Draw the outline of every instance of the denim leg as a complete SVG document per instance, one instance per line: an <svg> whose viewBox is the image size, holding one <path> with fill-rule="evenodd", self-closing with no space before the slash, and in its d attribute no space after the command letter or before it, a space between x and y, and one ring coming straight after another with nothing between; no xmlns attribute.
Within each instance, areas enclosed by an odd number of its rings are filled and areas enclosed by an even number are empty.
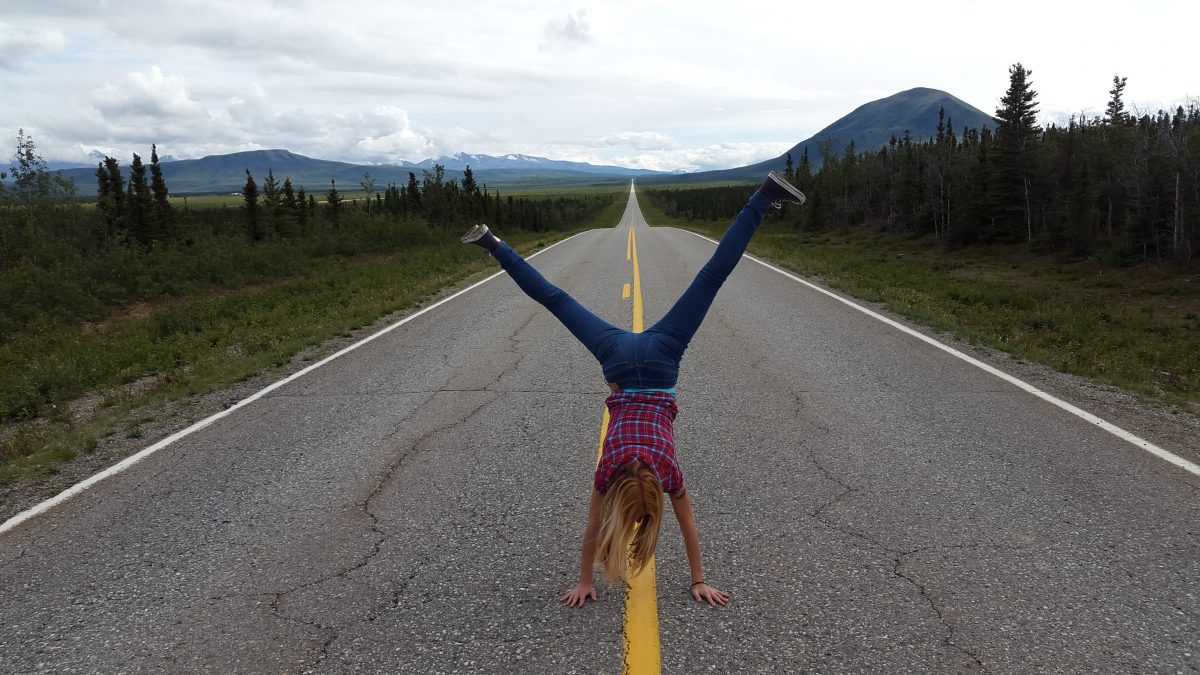
<svg viewBox="0 0 1200 675"><path fill-rule="evenodd" d="M510 276L527 295L544 306L602 363L601 346L605 338L624 331L597 317L567 293L549 282L506 243L502 242L492 254Z"/></svg>
<svg viewBox="0 0 1200 675"><path fill-rule="evenodd" d="M674 305L651 329L670 335L681 341L683 348L688 344L698 329L719 289L737 264L771 204L756 192L739 213L720 241L713 255Z"/></svg>

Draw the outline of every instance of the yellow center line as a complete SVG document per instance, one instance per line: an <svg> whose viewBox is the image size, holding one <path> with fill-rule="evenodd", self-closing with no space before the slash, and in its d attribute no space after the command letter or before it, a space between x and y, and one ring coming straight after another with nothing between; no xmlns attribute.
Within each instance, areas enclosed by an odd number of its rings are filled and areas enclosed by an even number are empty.
<svg viewBox="0 0 1200 675"><path fill-rule="evenodd" d="M633 298L633 332L638 333L643 332L644 328L643 319L643 307L639 268L636 245L636 235L631 225L630 232L630 244L633 273L633 284L632 288Z"/></svg>
<svg viewBox="0 0 1200 675"><path fill-rule="evenodd" d="M626 592L625 633L625 673L632 675L652 674L657 675L661 672L661 659L657 605L655 562L653 555L640 574L628 580ZM636 235L631 225L627 245L633 269L632 291L633 295L633 332L638 333L644 331L642 294L636 244ZM604 422L605 431L608 425L608 413L606 408Z"/></svg>

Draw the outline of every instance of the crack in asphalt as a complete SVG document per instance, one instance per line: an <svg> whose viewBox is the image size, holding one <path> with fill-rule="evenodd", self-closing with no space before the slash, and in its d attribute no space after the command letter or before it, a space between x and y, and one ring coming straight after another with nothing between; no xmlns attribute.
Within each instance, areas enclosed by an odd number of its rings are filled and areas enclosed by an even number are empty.
<svg viewBox="0 0 1200 675"><path fill-rule="evenodd" d="M907 557L925 550L951 548L962 549L979 547L978 545L958 546L924 546L905 551L893 548L874 538L843 524L832 522L824 512L849 496L855 495L859 490L836 475L825 466L816 455L817 444L814 439L828 437L830 429L822 424L813 424L817 434L807 434L800 439L800 445L809 461L825 479L839 486L842 491L807 514L811 518L823 526L842 534L854 537L877 549L887 552L893 561L893 575L915 588L946 631L943 643L969 658L985 673L991 672L979 656L954 641L957 628L947 617L925 585L903 572L903 561ZM798 393L792 392L795 405L795 416L798 420L804 405Z"/></svg>
<svg viewBox="0 0 1200 675"><path fill-rule="evenodd" d="M316 663L323 662L328 656L330 647L347 627L330 626L317 622L286 615L279 605L285 597L348 575L368 565L381 553L384 543L392 536L381 528L379 518L373 510L373 503L392 480L409 457L420 452L423 445L436 435L452 430L470 420L482 409L496 400L500 396L493 396L482 402L460 419L446 425L430 430L417 439L384 470L380 479L358 508L369 520L371 532L375 533L375 541L370 549L361 559L337 572L275 594L270 606L272 615L282 620L302 625L319 632L327 632L328 636L321 645L316 656ZM392 606L398 606L403 592L420 571L421 565L417 567L392 594ZM374 610L364 618L351 622L351 626L374 620L379 614L379 610ZM414 414L437 398L436 393L415 410ZM394 438L398 431L387 438Z"/></svg>
<svg viewBox="0 0 1200 675"><path fill-rule="evenodd" d="M909 556L927 550L940 547L932 546L926 546L900 553L894 558L895 562L893 574L916 588L919 592L921 597L925 600L947 632L944 640L946 644L966 656L972 659L983 672L987 673L991 672L983 662L979 656L954 641L956 627L951 621L947 619L942 609L928 591L927 587L915 578L906 574L903 569L903 560Z"/></svg>
<svg viewBox="0 0 1200 675"><path fill-rule="evenodd" d="M0 564L0 569L4 569L6 567L15 563L28 556L27 548L22 547L19 554L7 560Z"/></svg>

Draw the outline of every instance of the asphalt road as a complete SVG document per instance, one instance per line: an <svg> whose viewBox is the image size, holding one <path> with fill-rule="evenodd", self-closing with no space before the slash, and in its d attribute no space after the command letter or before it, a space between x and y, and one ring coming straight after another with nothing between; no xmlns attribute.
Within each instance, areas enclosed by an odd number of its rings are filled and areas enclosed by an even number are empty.
<svg viewBox="0 0 1200 675"><path fill-rule="evenodd" d="M19 673L121 672L322 673L375 672L616 673L622 668L622 591L612 588L583 610L565 610L557 600L574 581L606 389L597 364L549 315L501 276L304 376L0 537L0 671ZM682 543L669 517L656 561L663 671L675 673L745 672L1200 672L1200 480L984 372L759 265L743 262L726 285L685 358L680 383L679 454L696 509L708 578L734 598L720 610L691 603ZM533 259L546 275L610 321L628 326L626 226L636 226L647 325L663 313L714 248L711 243L678 230L646 227L633 207L617 228L581 234Z"/></svg>

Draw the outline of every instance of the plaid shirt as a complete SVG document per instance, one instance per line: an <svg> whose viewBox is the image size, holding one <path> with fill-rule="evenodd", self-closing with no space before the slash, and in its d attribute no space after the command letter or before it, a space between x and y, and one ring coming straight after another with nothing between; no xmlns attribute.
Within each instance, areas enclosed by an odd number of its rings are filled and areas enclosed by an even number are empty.
<svg viewBox="0 0 1200 675"><path fill-rule="evenodd" d="M610 414L610 420L594 479L594 488L603 494L617 472L635 459L652 470L659 479L665 492L674 494L684 487L683 476L675 455L675 442L673 432L673 422L678 413L674 395L664 392L616 392L607 397L605 402Z"/></svg>

